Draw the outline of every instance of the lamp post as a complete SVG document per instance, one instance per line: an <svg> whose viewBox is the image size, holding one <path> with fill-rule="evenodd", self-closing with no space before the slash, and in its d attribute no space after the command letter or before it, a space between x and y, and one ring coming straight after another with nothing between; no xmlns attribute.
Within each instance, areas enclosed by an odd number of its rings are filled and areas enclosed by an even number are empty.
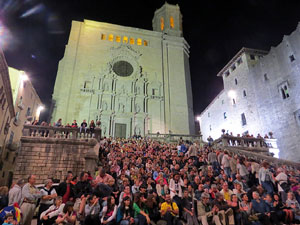
<svg viewBox="0 0 300 225"><path fill-rule="evenodd" d="M41 111L42 111L46 108L42 105L38 106L38 107L36 111L36 120L39 120L40 115Z"/></svg>

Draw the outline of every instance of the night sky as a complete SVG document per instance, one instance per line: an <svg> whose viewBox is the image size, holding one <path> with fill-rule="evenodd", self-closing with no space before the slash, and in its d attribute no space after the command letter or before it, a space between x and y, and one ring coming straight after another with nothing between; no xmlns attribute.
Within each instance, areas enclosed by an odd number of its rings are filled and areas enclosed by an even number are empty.
<svg viewBox="0 0 300 225"><path fill-rule="evenodd" d="M174 1L168 0L167 2L173 4L179 4L183 17L183 30L184 36L190 46L190 62L194 109L195 115L200 114L211 101L222 89L222 79L215 76L242 47L254 48L267 50L281 42L283 35L287 35L294 31L300 19L300 1L285 0L281 1L271 0L223 0L219 1L213 0L201 1L180 0ZM72 19L80 21L87 19L152 30L152 20L155 10L161 7L166 2L161 0L153 1L132 0L128 1L83 0L0 0L0 33L1 37L0 42L6 56L8 65L27 72L43 102L49 107L53 90L59 60L63 57L64 52L68 39Z"/></svg>

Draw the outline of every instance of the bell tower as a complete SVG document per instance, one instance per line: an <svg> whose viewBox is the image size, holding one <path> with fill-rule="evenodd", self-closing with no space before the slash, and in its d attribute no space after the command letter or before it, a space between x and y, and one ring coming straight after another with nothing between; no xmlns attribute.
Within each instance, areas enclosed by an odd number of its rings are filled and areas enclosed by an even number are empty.
<svg viewBox="0 0 300 225"><path fill-rule="evenodd" d="M152 21L153 30L155 31L162 32L168 35L181 37L183 36L182 31L182 15L179 8L178 4L174 5L169 4L166 2L161 8L156 10Z"/></svg>

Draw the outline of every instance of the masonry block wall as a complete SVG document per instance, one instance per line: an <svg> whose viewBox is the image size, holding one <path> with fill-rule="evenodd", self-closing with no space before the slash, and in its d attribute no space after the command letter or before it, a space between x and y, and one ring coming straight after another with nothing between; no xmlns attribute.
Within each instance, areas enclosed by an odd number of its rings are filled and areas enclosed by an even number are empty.
<svg viewBox="0 0 300 225"><path fill-rule="evenodd" d="M65 179L68 171L72 171L73 173L78 175L88 167L87 162L85 158L96 145L97 141L95 139L81 140L74 140L50 138L22 137L20 151L16 161L16 166L14 172L13 180L15 181L21 178L26 178L32 174L37 176L37 184L42 184L48 178L58 179L61 181Z"/></svg>

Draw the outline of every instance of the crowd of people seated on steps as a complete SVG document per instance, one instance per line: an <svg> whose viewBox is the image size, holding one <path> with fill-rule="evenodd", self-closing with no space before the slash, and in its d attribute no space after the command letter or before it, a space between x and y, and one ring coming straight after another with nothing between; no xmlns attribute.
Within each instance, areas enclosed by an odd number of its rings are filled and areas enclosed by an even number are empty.
<svg viewBox="0 0 300 225"><path fill-rule="evenodd" d="M30 225L39 199L38 225L66 224L71 225L76 224L96 225L100 224L113 225L147 225L151 224L170 225L212 225L245 225L292 224L300 221L300 199L299 170L285 165L276 166L264 161L256 161L252 159L231 154L226 150L214 149L208 146L201 147L196 143L188 144L182 140L179 144L165 143L142 139L117 139L103 138L100 142L99 157L99 170L95 171L83 172L78 177L69 170L66 179L53 189L53 181L47 178L44 188L40 190L35 187L36 179L35 175L30 175L27 181L19 180L8 192L8 188L1 188L1 208L18 205L22 213L21 224Z"/></svg>

